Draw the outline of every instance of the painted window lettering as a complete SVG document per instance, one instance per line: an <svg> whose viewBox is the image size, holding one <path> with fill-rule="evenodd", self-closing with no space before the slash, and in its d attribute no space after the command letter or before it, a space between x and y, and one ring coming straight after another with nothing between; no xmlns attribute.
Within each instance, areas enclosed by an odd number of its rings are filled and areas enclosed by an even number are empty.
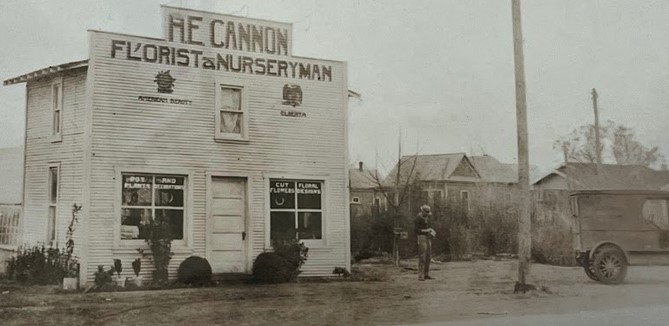
<svg viewBox="0 0 669 326"><path fill-rule="evenodd" d="M322 239L322 195L321 191L323 183L320 181L286 181L270 179L269 197L270 203L270 239L292 238L303 239Z"/></svg>
<svg viewBox="0 0 669 326"><path fill-rule="evenodd" d="M173 239L183 239L184 234L185 186L185 176L164 176L129 174L123 174L121 214L121 239L125 240L134 239L146 239L149 225L153 222L166 223L170 226Z"/></svg>

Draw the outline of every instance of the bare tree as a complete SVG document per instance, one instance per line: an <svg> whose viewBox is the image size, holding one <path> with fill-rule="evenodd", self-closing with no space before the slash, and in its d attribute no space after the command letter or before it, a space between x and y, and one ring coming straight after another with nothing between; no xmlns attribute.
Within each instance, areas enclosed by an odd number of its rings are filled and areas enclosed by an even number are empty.
<svg viewBox="0 0 669 326"><path fill-rule="evenodd" d="M616 164L625 165L639 165L650 166L656 163L664 161L664 157L659 151L657 146L650 148L642 144L637 140L633 129L621 124L617 124L609 120L600 130L602 141L598 150L596 147L594 126L589 124L574 129L567 137L563 137L557 140L553 144L553 148L562 152L566 155L568 161L582 163L597 163L597 150L602 154L609 154L608 157L613 159Z"/></svg>
<svg viewBox="0 0 669 326"><path fill-rule="evenodd" d="M396 169L391 170L391 174L384 178L379 174L378 166L370 176L376 185L377 191L382 194L387 204L388 210L393 218L393 225L396 230L400 225L400 219L402 215L402 208L406 205L410 198L411 193L417 178L415 171L418 159L417 155L406 157L402 157L401 140L401 134L398 138L398 156L396 164ZM393 239L393 259L396 265L399 266L399 253L398 234L394 234ZM377 165L378 163L378 154L377 156Z"/></svg>
<svg viewBox="0 0 669 326"><path fill-rule="evenodd" d="M617 164L626 165L640 165L649 166L659 161L663 161L663 156L659 153L659 149L657 146L649 148L637 141L633 130L623 125L619 125L614 128L612 135L613 136L612 145L612 153Z"/></svg>
<svg viewBox="0 0 669 326"><path fill-rule="evenodd" d="M600 156L604 153L605 147L604 142L600 142L599 148L597 149L594 125L588 124L579 127L575 129L566 137L556 140L553 145L554 149L558 149L561 151L566 151L570 160L582 163L597 163L598 151ZM607 139L613 125L613 121L608 121L604 127L600 126L600 134L602 139Z"/></svg>

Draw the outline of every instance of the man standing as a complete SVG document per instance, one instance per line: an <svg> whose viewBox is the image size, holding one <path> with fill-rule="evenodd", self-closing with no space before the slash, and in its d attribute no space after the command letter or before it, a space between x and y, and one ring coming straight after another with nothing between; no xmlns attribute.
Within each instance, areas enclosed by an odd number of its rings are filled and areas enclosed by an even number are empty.
<svg viewBox="0 0 669 326"><path fill-rule="evenodd" d="M431 240L437 234L431 226L431 222L429 218L431 215L431 208L427 205L420 206L420 211L414 222L414 231L417 237L417 241L419 253L419 262L418 267L419 277L419 281L423 281L426 279L434 279L429 276L429 267L431 259Z"/></svg>

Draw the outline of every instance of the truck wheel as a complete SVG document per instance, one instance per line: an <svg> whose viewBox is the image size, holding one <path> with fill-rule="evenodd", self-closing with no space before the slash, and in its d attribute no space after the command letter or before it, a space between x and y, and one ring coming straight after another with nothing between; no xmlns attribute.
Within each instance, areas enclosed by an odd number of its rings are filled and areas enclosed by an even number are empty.
<svg viewBox="0 0 669 326"><path fill-rule="evenodd" d="M592 263L588 263L584 268L586 274L590 279L595 281L599 281L599 280L596 274L593 266Z"/></svg>
<svg viewBox="0 0 669 326"><path fill-rule="evenodd" d="M595 253L593 261L592 268L597 279L597 281L607 284L617 284L622 282L626 276L627 268L627 263L623 252L619 248L608 246L603 248L602 248Z"/></svg>

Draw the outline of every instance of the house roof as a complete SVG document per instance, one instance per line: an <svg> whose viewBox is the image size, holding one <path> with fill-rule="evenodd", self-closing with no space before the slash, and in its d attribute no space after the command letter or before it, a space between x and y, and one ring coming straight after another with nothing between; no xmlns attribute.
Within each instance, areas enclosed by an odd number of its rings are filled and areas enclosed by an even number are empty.
<svg viewBox="0 0 669 326"><path fill-rule="evenodd" d="M378 187L379 183L376 178L377 176L377 171L374 169L369 169L363 168L362 172L357 166L349 168L349 180L351 189L374 189ZM380 176L378 176L379 180L380 181L384 179Z"/></svg>
<svg viewBox="0 0 669 326"><path fill-rule="evenodd" d="M25 82L29 81L33 79L44 77L58 73L78 68L87 67L88 65L88 59L85 60L75 61L55 66L51 66L30 72L16 77L5 80L3 83L6 86Z"/></svg>
<svg viewBox="0 0 669 326"><path fill-rule="evenodd" d="M653 190L636 190L625 189L621 190L585 190L577 191L570 193L570 196L595 195L639 195L648 196L669 197L669 191Z"/></svg>
<svg viewBox="0 0 669 326"><path fill-rule="evenodd" d="M652 190L660 189L669 183L669 174L665 171L657 171L645 166L637 165L602 164L598 172L597 164L591 163L569 163L566 167L563 165L556 170L549 173L534 184L539 184L551 177L570 177L571 186L575 189L585 190L596 189L621 189Z"/></svg>
<svg viewBox="0 0 669 326"><path fill-rule="evenodd" d="M473 178L478 178L480 177L475 168L464 153L451 153L447 154L439 154L419 155L403 156L400 160L401 164L396 164L386 178L385 185L395 184L397 173L398 165L401 165L400 172L400 182L404 184L409 176L420 181L455 181L472 180L466 177L454 176L453 173L458 167L463 162L472 168L475 175Z"/></svg>
<svg viewBox="0 0 669 326"><path fill-rule="evenodd" d="M517 166L514 164L508 164L499 162L496 158L488 155L484 155L482 156L469 156L470 160L480 175L482 180L487 182L504 183L517 183L518 179Z"/></svg>

